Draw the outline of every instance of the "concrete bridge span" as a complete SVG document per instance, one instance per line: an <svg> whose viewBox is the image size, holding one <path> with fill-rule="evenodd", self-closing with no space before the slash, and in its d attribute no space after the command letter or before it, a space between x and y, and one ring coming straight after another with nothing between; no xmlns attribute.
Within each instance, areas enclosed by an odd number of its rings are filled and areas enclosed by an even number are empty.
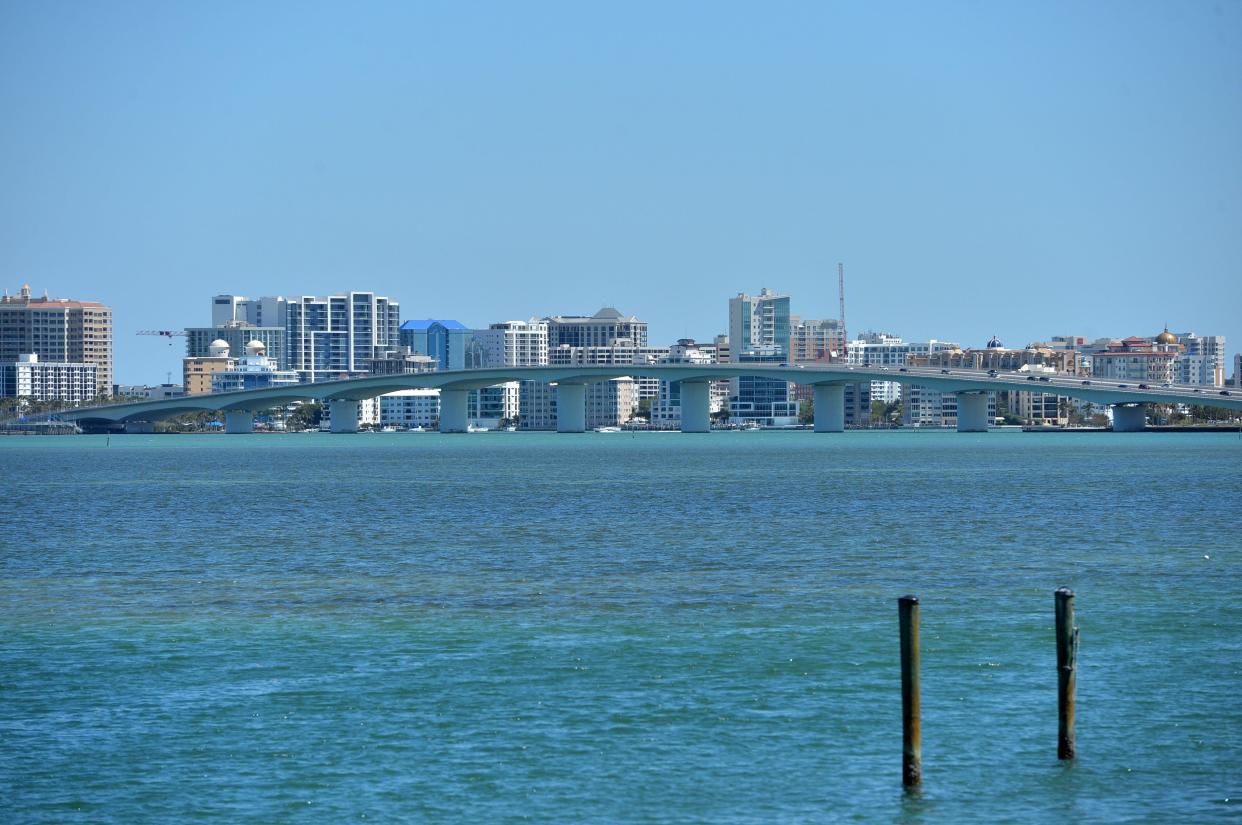
<svg viewBox="0 0 1242 825"><path fill-rule="evenodd" d="M216 411L224 413L227 432L251 432L254 414L299 401L321 401L330 406L333 431L346 432L357 430L357 402L399 390L429 388L441 390L441 432L465 431L467 426L467 396L470 391L513 381L538 381L557 385L558 432L582 432L585 428L585 385L628 376L652 377L681 383L682 432L706 432L709 428L710 381L752 375L814 386L815 432L841 432L844 428L844 385L858 382L891 381L915 385L958 395L958 431L971 432L987 430L987 392L1016 391L1052 393L1114 407L1114 430L1143 429L1143 403L1198 404L1242 410L1242 391L1202 386L1179 385L1142 388L1133 383L1055 374L997 373L961 369L857 367L837 365L726 364L706 365L672 364L642 365L506 367L378 376L76 409L57 414L59 419L89 425L141 425L191 412Z"/></svg>

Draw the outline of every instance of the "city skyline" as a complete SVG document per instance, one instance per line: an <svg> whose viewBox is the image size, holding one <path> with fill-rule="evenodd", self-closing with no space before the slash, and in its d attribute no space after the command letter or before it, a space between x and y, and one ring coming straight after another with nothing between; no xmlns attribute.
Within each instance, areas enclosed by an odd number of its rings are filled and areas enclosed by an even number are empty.
<svg viewBox="0 0 1242 825"><path fill-rule="evenodd" d="M134 330L204 325L196 294L330 294L349 287L402 300L405 317L456 317L471 324L616 306L647 319L653 341L722 333L725 298L764 287L795 296L794 313L808 318L836 317L835 264L845 262L849 328L889 328L912 340L940 337L980 344L995 333L1017 345L1058 333L1093 337L1191 329L1242 342L1242 157L1242 116L1231 79L1242 73L1242 6L1188 3L1140 6L788 6L780 13L728 5L611 11L552 4L538 12L495 5L474 10L374 4L362 14L334 7L81 6L57 10L14 3L0 13L0 104L10 126L0 137L6 192L0 200L0 282L114 305L118 382L149 381L177 367L166 351Z"/></svg>

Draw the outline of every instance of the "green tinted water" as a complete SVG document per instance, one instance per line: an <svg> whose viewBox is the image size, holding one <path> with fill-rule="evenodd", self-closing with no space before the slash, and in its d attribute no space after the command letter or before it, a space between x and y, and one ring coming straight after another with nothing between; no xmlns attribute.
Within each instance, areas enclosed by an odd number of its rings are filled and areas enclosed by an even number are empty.
<svg viewBox="0 0 1242 825"><path fill-rule="evenodd" d="M703 821L1237 821L1242 814L1242 554L1242 443L1236 435L1066 435L800 432L750 434L134 436L0 439L0 493L7 505L0 570L0 817L5 821ZM909 591L922 597L925 790L903 795L895 598ZM1074 586L1082 635L1077 764L1057 763L1053 589Z"/></svg>

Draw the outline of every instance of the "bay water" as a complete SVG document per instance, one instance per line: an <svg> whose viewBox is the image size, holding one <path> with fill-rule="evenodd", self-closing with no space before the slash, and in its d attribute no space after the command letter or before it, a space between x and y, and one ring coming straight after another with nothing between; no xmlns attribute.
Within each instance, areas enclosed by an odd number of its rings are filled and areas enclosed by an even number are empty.
<svg viewBox="0 0 1242 825"><path fill-rule="evenodd" d="M483 822L1242 822L1242 441L1237 434L797 433L251 435L11 437L0 442L0 822L362 821ZM921 597L924 789L902 792L897 596ZM1053 590L1072 586L1081 630L1077 761L1058 763Z"/></svg>

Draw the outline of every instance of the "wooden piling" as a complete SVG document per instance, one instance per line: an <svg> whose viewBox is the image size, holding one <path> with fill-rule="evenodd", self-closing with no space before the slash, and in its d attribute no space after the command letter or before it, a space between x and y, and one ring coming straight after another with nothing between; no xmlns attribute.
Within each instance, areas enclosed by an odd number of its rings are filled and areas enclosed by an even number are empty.
<svg viewBox="0 0 1242 825"><path fill-rule="evenodd" d="M921 722L919 672L920 668L919 645L919 601L917 596L909 595L899 598L899 619L902 695L903 743L902 781L905 787L918 787L921 782Z"/></svg>
<svg viewBox="0 0 1242 825"><path fill-rule="evenodd" d="M1055 592L1055 609L1058 685L1058 758L1062 760L1074 759L1076 753L1075 732L1075 704L1078 639L1078 629L1074 623L1074 594L1072 590L1062 587Z"/></svg>

